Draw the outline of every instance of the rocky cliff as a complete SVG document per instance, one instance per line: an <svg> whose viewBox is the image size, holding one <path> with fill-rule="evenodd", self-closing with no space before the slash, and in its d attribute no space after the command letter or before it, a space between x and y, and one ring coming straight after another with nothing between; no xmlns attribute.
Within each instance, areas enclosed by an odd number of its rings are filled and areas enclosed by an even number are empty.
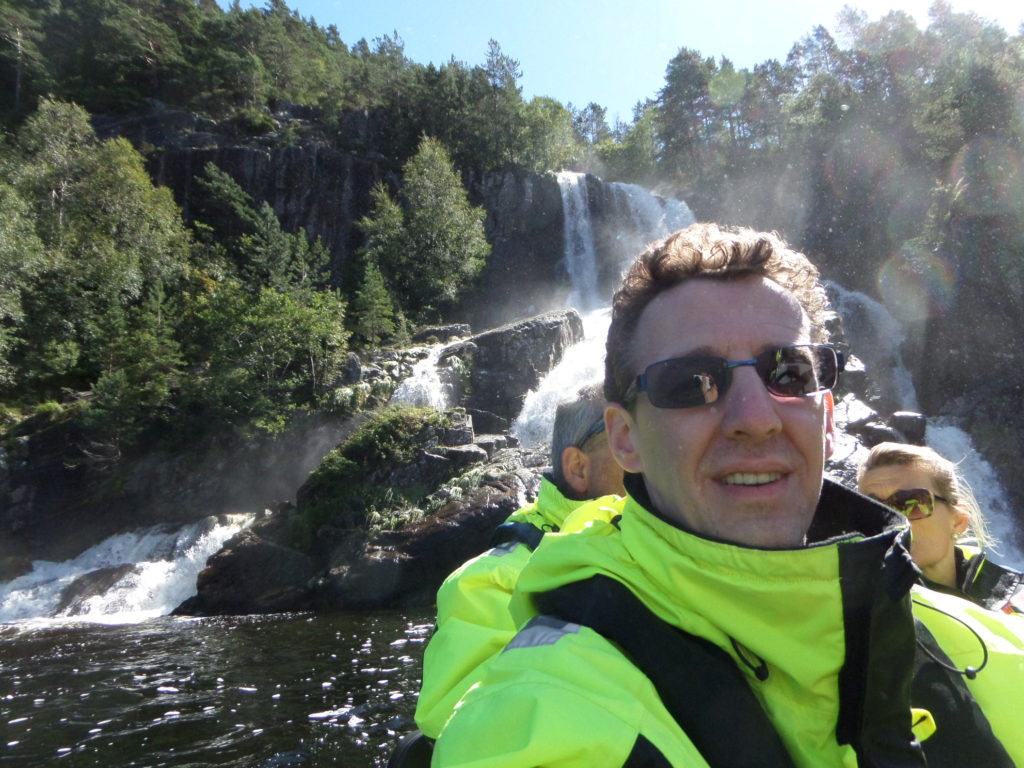
<svg viewBox="0 0 1024 768"><path fill-rule="evenodd" d="M259 439L224 436L177 454L155 451L116 466L90 461L83 438L64 422L48 423L43 416L23 426L24 435L0 454L0 582L28 571L32 559L65 560L113 533L159 523L185 523L220 513L287 508L297 489L328 452L357 428L368 411L386 403L399 384L411 375L414 364L428 355L425 346L404 350L385 350L364 361L352 356L345 381L338 381L335 400L340 407L331 413L297 414L284 435ZM535 317L467 338L453 346L441 365L457 390L456 401L467 408L481 433L504 431L518 410L514 406L560 358L566 347L583 337L579 314L570 310ZM464 469L467 460L476 461L505 446L506 440L484 436L478 441L485 447L447 451L447 458L431 453L446 478ZM454 446L474 442L455 438ZM442 478L431 476L434 485Z"/></svg>

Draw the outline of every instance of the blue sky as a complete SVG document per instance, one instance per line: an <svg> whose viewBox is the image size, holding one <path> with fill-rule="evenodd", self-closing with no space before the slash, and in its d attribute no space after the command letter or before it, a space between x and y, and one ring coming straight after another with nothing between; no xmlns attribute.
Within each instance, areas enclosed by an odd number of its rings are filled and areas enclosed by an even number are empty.
<svg viewBox="0 0 1024 768"><path fill-rule="evenodd" d="M497 40L505 53L519 60L523 74L520 82L525 97L548 96L580 108L593 101L607 108L610 124L617 116L628 123L636 101L654 97L663 84L666 65L682 46L698 50L707 56L728 56L738 68L749 68L772 57L783 61L791 46L820 23L835 33L837 13L847 4L864 11L874 20L893 8L910 12L924 28L931 0L865 0L847 3L842 0L631 0L360 0L287 0L289 7L322 25L336 24L345 44L397 32L404 42L407 56L416 62L442 64L454 57L469 65L484 63L489 38ZM1001 25L1010 33L1016 33L1024 19L1024 4L1016 0L952 0L953 10L974 12ZM243 0L243 5L264 5Z"/></svg>

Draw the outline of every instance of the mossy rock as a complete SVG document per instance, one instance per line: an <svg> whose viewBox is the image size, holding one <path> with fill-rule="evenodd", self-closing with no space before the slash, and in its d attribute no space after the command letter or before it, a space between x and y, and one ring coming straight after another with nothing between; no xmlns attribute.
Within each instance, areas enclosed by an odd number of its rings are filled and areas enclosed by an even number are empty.
<svg viewBox="0 0 1024 768"><path fill-rule="evenodd" d="M297 547L308 549L318 530L326 524L339 529L364 528L373 520L401 518L391 513L404 507L410 507L432 488L422 475L409 471L410 467L427 458L432 458L426 474L443 481L446 468L436 466L438 457L428 451L452 425L451 417L434 409L403 406L388 406L375 412L342 444L328 453L297 493L297 512L293 524L293 535Z"/></svg>

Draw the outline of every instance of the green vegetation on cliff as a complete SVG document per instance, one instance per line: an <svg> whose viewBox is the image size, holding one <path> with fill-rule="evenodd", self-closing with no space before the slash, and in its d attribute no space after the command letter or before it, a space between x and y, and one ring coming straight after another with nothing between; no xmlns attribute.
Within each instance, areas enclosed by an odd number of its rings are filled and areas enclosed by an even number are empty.
<svg viewBox="0 0 1024 768"><path fill-rule="evenodd" d="M795 43L785 61L770 60L747 70L683 47L666 62L665 81L656 98L637 104L631 124L608 125L602 105L566 106L548 98L523 99L520 64L492 40L478 67L452 60L439 67L410 61L398 36L351 42L275 0L259 8L221 7L213 0L10 0L0 15L0 124L7 130L0 158L0 401L9 422L47 402L81 420L93 456L118 458L149 435L186 445L198 432L276 430L295 409L331 407L340 362L348 348L383 344L405 334L407 323L445 319L487 259L482 210L469 205L461 182L488 172L575 169L685 197L700 217L779 230L815 259L845 265L844 285L878 294L883 275L920 272L939 258L967 298L1000 307L1000 323L1010 326L1024 321L1020 295L1024 260L1024 130L1018 105L1024 100L1024 39L937 1L923 30L904 12L892 12L873 22L852 7L842 12L837 39L820 27ZM195 177L188 220L144 170L163 148L96 136L89 117L161 114L161 105L206 125L234 144L325 146L367 161L376 182L371 210L359 211L359 259L334 264L322 243L301 230L286 231L266 200L255 199L224 171L211 164Z"/></svg>
<svg viewBox="0 0 1024 768"><path fill-rule="evenodd" d="M388 406L373 413L347 440L327 454L299 491L297 499L298 509L293 522L293 533L297 546L307 549L321 525L329 525L343 529L361 528L397 509L411 506L430 489L418 484L414 472L403 479L395 476L395 472L415 459L419 453L437 440L439 433L450 427L450 417L433 409L404 406Z"/></svg>

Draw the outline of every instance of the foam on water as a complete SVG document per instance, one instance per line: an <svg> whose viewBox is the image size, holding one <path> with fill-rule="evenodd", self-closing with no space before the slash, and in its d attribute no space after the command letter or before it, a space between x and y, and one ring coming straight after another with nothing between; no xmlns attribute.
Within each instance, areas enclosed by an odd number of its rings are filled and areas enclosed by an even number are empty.
<svg viewBox="0 0 1024 768"><path fill-rule="evenodd" d="M220 549L224 542L252 522L253 515L238 514L212 518L182 527L162 525L112 536L66 562L34 561L32 571L0 586L0 623L50 617L58 617L104 623L128 623L166 614L195 593L197 576L209 557Z"/></svg>

